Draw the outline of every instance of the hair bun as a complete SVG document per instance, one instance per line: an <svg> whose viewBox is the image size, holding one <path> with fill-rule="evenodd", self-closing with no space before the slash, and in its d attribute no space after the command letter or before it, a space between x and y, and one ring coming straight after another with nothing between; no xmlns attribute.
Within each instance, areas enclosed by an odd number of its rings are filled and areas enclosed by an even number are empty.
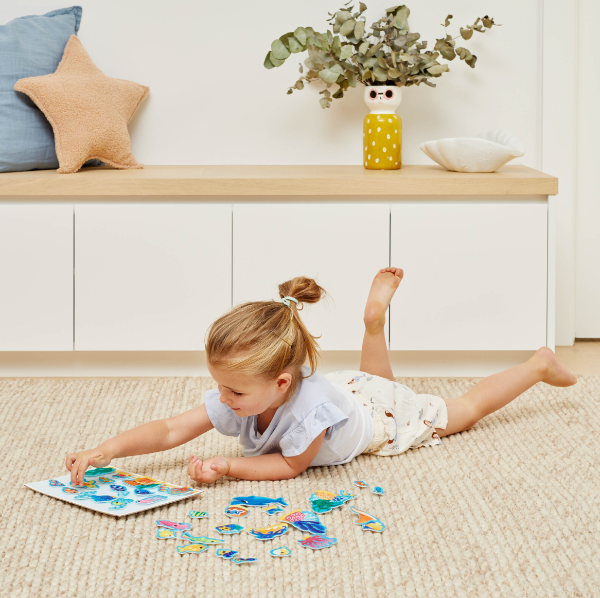
<svg viewBox="0 0 600 598"><path fill-rule="evenodd" d="M278 287L280 298L291 297L295 299L300 303L315 303L322 299L327 294L325 290L317 284L315 280L304 276L299 276L280 284Z"/></svg>

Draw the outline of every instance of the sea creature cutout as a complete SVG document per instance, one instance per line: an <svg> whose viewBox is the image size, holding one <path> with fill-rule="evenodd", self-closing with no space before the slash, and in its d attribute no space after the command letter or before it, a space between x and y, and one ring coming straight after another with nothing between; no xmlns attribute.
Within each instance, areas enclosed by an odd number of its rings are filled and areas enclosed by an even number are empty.
<svg viewBox="0 0 600 598"><path fill-rule="evenodd" d="M115 509L113 510L121 509L125 507L130 503L133 502L133 499L121 498L117 498L111 502L111 506L110 509Z"/></svg>
<svg viewBox="0 0 600 598"><path fill-rule="evenodd" d="M140 477L135 479L129 480L124 480L124 483L133 486L145 486L149 484L152 484L156 482L156 480L148 477Z"/></svg>
<svg viewBox="0 0 600 598"><path fill-rule="evenodd" d="M111 484L115 482L115 480L109 477L101 476L98 478L98 482L102 484Z"/></svg>
<svg viewBox="0 0 600 598"><path fill-rule="evenodd" d="M353 506L349 505L349 508L352 513L358 516L358 519L354 522L360 525L364 531L383 532L386 526L381 520L374 516Z"/></svg>
<svg viewBox="0 0 600 598"><path fill-rule="evenodd" d="M325 513L330 512L333 508L340 507L348 501L354 499L357 495L346 492L341 489L338 495L336 495L330 492L320 490L313 493L309 498L311 509L314 513Z"/></svg>
<svg viewBox="0 0 600 598"><path fill-rule="evenodd" d="M192 493L194 491L193 488L187 487L169 487L162 492L175 496L179 496Z"/></svg>
<svg viewBox="0 0 600 598"><path fill-rule="evenodd" d="M244 564L248 564L252 563L257 562L258 559L253 557L248 557L250 558L232 558L231 561L232 562L237 565Z"/></svg>
<svg viewBox="0 0 600 598"><path fill-rule="evenodd" d="M140 489L149 489L158 487L161 484L157 483L149 483L151 484L146 484L138 485L137 488Z"/></svg>
<svg viewBox="0 0 600 598"><path fill-rule="evenodd" d="M158 487L158 491L161 492L166 492L169 488L173 487L172 485L168 484L160 484Z"/></svg>
<svg viewBox="0 0 600 598"><path fill-rule="evenodd" d="M193 524L187 523L180 523L168 520L156 520L157 527L160 527L179 531L183 531L190 530Z"/></svg>
<svg viewBox="0 0 600 598"><path fill-rule="evenodd" d="M208 550L209 546L201 544L190 544L188 545L184 545L176 547L179 554L183 555L188 553L191 554L198 554Z"/></svg>
<svg viewBox="0 0 600 598"><path fill-rule="evenodd" d="M213 528L217 531L222 534L236 534L240 533L245 528L237 524L230 524L226 525L223 525Z"/></svg>
<svg viewBox="0 0 600 598"><path fill-rule="evenodd" d="M372 491L372 493L379 495L384 495L385 493L382 487L378 486L375 486Z"/></svg>
<svg viewBox="0 0 600 598"><path fill-rule="evenodd" d="M95 476L111 474L115 472L115 468L109 467L106 467L102 468L95 468L87 470L85 473L86 476Z"/></svg>
<svg viewBox="0 0 600 598"><path fill-rule="evenodd" d="M241 518L246 517L249 513L249 508L242 506L230 506L225 509L224 513L229 517L234 518Z"/></svg>
<svg viewBox="0 0 600 598"><path fill-rule="evenodd" d="M309 511L296 510L280 517L279 521L292 525L302 531L314 534L322 534L326 532L326 526L321 523L317 515Z"/></svg>
<svg viewBox="0 0 600 598"><path fill-rule="evenodd" d="M204 536L195 536L191 535L188 531L181 533L181 538L187 540L192 543L209 544L207 545L214 544L218 544L226 542L224 539L217 539L211 538Z"/></svg>
<svg viewBox="0 0 600 598"><path fill-rule="evenodd" d="M198 519L207 518L209 517L209 513L202 511L189 511L188 516L193 519Z"/></svg>
<svg viewBox="0 0 600 598"><path fill-rule="evenodd" d="M136 503L141 504L151 504L162 501L167 499L169 497L157 495L156 494L137 500Z"/></svg>
<svg viewBox="0 0 600 598"><path fill-rule="evenodd" d="M310 548L314 550L322 549L327 548L337 543L337 539L328 537L323 535L311 535L306 537L302 540L298 540L299 544L306 548Z"/></svg>
<svg viewBox="0 0 600 598"><path fill-rule="evenodd" d="M92 495L96 494L96 491L81 491L73 498L76 500L86 500L91 499ZM112 497L115 498L117 497Z"/></svg>
<svg viewBox="0 0 600 598"><path fill-rule="evenodd" d="M62 490L64 493L71 494L78 494L79 492L79 490L75 488L69 487L63 487Z"/></svg>
<svg viewBox="0 0 600 598"><path fill-rule="evenodd" d="M272 540L277 537L279 537L287 533L289 530L287 523L279 523L266 528L257 528L249 529L247 533L259 540Z"/></svg>
<svg viewBox="0 0 600 598"><path fill-rule="evenodd" d="M89 493L89 496L80 495L75 498L78 500L86 498L99 503L111 502L117 498L116 496L112 495L98 495L94 493Z"/></svg>
<svg viewBox="0 0 600 598"><path fill-rule="evenodd" d="M355 485L361 488L365 488L369 487L369 484L361 480L360 480L352 482L355 484Z"/></svg>
<svg viewBox="0 0 600 598"><path fill-rule="evenodd" d="M278 548L277 548L270 551L270 554L274 557L287 557L291 556L291 551L287 546L283 546Z"/></svg>
<svg viewBox="0 0 600 598"><path fill-rule="evenodd" d="M157 528L157 538L162 540L169 539L177 539L176 532L173 530L163 528L159 528L158 530Z"/></svg>
<svg viewBox="0 0 600 598"><path fill-rule="evenodd" d="M78 488L85 489L96 489L100 488L96 480L91 480L85 481L85 479L82 486L76 485L74 485Z"/></svg>
<svg viewBox="0 0 600 598"><path fill-rule="evenodd" d="M150 490L146 488L140 487L141 488L136 488L134 489L134 493L137 495L151 495L156 494Z"/></svg>
<svg viewBox="0 0 600 598"><path fill-rule="evenodd" d="M54 479L50 480L49 481L49 485L55 487L64 487L65 485L59 481Z"/></svg>
<svg viewBox="0 0 600 598"><path fill-rule="evenodd" d="M133 478L137 477L136 476L132 474L128 474L117 470L116 472L111 475L115 478L123 480Z"/></svg>
<svg viewBox="0 0 600 598"><path fill-rule="evenodd" d="M280 505L276 504L277 505L272 505L261 509L261 510L269 515L274 515L283 511L284 510Z"/></svg>
<svg viewBox="0 0 600 598"><path fill-rule="evenodd" d="M288 506L282 497L275 499L259 496L250 495L252 496L246 496L234 497L229 504L233 506L236 505L251 506L262 507L270 505L278 504L283 507Z"/></svg>
<svg viewBox="0 0 600 598"><path fill-rule="evenodd" d="M215 554L217 554L215 555L224 559L230 559L234 557L235 555L239 554L239 551L226 549L216 549Z"/></svg>
<svg viewBox="0 0 600 598"><path fill-rule="evenodd" d="M129 494L129 490L123 486L122 485L114 484L110 484L110 489L115 492L119 495L121 496L125 496Z"/></svg>

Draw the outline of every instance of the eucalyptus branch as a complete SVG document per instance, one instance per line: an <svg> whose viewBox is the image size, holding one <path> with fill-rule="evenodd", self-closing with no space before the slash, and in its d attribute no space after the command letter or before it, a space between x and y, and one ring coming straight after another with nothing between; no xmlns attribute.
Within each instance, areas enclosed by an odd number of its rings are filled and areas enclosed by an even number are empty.
<svg viewBox="0 0 600 598"><path fill-rule="evenodd" d="M271 69L282 65L291 54L308 51L308 56L303 65L309 69L306 75L300 77L287 93L304 88L304 82L309 83L318 79L327 85L319 94L324 96L319 100L322 108L329 108L333 99L343 97L344 91L361 83L365 85L386 85L407 86L425 84L431 87L437 86L429 80L449 71L448 65L438 63L438 58L451 61L457 56L473 69L477 58L465 48L455 46L455 40L461 37L468 41L475 31L483 33L497 23L487 15L460 29L460 35L453 39L447 32L452 15L447 16L444 23L445 38L437 39L433 51L427 51L427 41L418 42L421 34L409 31L408 18L410 11L404 4L386 9L386 15L371 25L371 31L366 32L366 20L363 14L367 8L363 2L359 2L359 10L352 14L351 0L326 20L332 28L324 33L316 32L312 27L299 27L293 32L286 33L273 42L264 62L265 68ZM328 88L335 83L339 87L332 96ZM303 66L301 62L299 71L303 75Z"/></svg>

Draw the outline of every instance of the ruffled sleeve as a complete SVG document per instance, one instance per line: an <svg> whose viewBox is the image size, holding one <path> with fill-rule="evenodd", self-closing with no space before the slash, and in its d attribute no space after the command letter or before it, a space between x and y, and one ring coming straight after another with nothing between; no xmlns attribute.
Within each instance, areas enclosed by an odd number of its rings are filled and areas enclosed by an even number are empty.
<svg viewBox="0 0 600 598"><path fill-rule="evenodd" d="M241 418L235 414L233 410L228 406L220 402L220 392L216 389L211 389L205 393L205 404L208 416L215 429L223 435L232 436L236 437L240 435L241 427Z"/></svg>
<svg viewBox="0 0 600 598"><path fill-rule="evenodd" d="M282 437L280 443L281 454L286 457L296 456L304 453L315 438L326 428L330 428L326 435L326 439L338 428L343 426L348 419L347 415L330 402L324 402L311 410L301 422Z"/></svg>

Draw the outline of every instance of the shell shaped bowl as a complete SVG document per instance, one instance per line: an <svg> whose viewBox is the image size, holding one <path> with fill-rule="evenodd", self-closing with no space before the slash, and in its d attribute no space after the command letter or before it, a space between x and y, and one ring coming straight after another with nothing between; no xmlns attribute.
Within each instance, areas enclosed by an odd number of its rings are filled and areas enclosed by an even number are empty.
<svg viewBox="0 0 600 598"><path fill-rule="evenodd" d="M459 172L494 172L509 161L517 157L523 156L525 152L521 141L514 135L507 131L499 129L493 129L471 138L447 138L425 142L419 146L423 152L434 161L448 170Z"/></svg>

